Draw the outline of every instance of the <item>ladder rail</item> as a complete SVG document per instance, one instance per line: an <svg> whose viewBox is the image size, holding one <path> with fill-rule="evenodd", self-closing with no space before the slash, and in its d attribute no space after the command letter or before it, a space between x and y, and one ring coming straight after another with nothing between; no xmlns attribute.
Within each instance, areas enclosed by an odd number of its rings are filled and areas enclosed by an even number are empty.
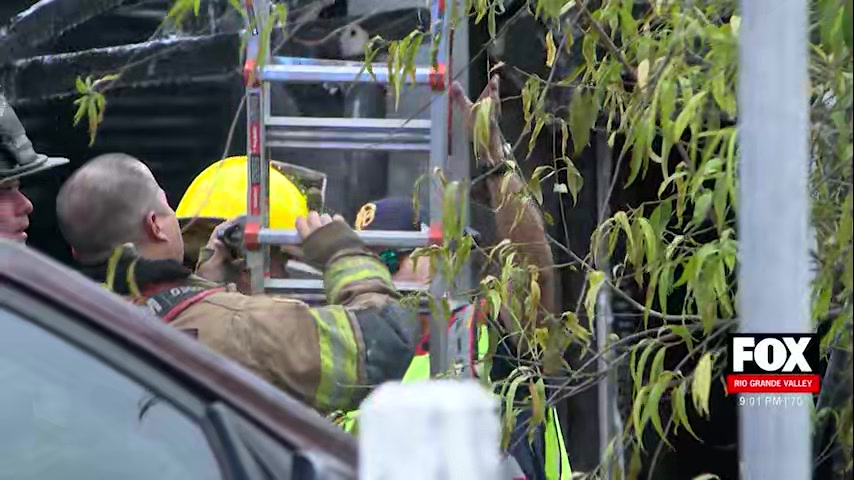
<svg viewBox="0 0 854 480"><path fill-rule="evenodd" d="M269 279L270 245L291 245L300 243L299 237L294 230L274 230L269 228L269 147L342 149L387 150L409 150L429 152L430 223L432 228L441 224L442 191L431 173L447 170L450 144L450 100L449 96L452 28L446 14L446 0L433 0L431 8L431 36L438 44L435 66L415 68L415 83L431 85L430 120L362 119L317 119L298 117L277 117L271 115L269 82L339 82L346 83L373 82L388 83L389 73L387 65L373 64L373 77L364 70L361 63L270 56L270 62L258 68L254 61L261 48L260 32L269 18L270 0L244 0L247 8L247 36L244 75L247 100L247 140L248 172L246 242L251 291L255 294L269 291L312 292L322 291L322 281L299 279ZM448 371L447 319L440 314L431 316L430 328L431 340L430 370L433 377ZM431 238L428 232L360 232L360 236L370 245L381 247L415 247L427 245ZM442 277L445 272L437 272L427 289L436 300L452 302L448 279Z"/></svg>
<svg viewBox="0 0 854 480"><path fill-rule="evenodd" d="M445 0L433 0L431 7L431 31L434 39L439 38L436 62L444 71L446 77L440 90L434 87L430 107L431 134L429 169L429 208L431 225L440 225L442 218L442 192L433 176L433 172L446 170L449 151L449 95L450 71L444 68L450 60L449 25L445 13ZM449 365L447 319L443 318L443 308L436 308L430 317L430 377L436 377L446 372ZM431 279L430 292L433 301L448 300L448 290L444 273L438 270Z"/></svg>
<svg viewBox="0 0 854 480"><path fill-rule="evenodd" d="M269 199L269 162L266 145L266 129L263 122L268 112L268 89L257 75L256 61L262 47L260 34L269 17L270 7L269 0L245 0L247 28L246 54L244 70L244 78L246 90L247 126L247 165L248 173L247 208L247 229L254 225L264 228L269 227L269 215L268 211ZM246 251L246 260L250 278L251 294L263 293L270 261L269 246L262 245L257 249L251 249ZM247 230L247 234L251 237L251 232Z"/></svg>

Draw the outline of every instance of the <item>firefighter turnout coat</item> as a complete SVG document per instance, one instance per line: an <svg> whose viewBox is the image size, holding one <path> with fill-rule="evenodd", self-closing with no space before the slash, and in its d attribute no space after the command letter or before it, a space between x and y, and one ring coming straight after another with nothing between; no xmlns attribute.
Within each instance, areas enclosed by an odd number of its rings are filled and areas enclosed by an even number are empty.
<svg viewBox="0 0 854 480"><path fill-rule="evenodd" d="M398 304L399 296L384 265L365 246L355 233L342 222L332 222L309 236L302 245L306 257L324 268L324 284L329 305L316 309L298 300L266 295L248 296L237 292L233 285L218 285L194 275L178 262L169 260L150 260L139 257L130 244L117 248L106 264L84 267L83 271L112 290L151 310L165 322L191 335L217 352L238 362L258 375L324 413L356 408L374 385L403 377L413 357L414 345L420 331L420 324L411 312Z"/></svg>

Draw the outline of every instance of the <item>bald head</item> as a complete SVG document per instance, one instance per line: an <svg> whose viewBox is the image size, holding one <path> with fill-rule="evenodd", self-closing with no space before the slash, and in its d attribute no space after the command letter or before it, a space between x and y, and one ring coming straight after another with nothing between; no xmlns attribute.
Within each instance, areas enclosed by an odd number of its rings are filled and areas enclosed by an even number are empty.
<svg viewBox="0 0 854 480"><path fill-rule="evenodd" d="M126 154L112 153L99 156L91 160L73 174L60 189L57 199L57 214L60 229L80 260L102 260L117 246L130 242L142 248L153 239L147 225L158 216L172 213L158 184L151 172L142 162Z"/></svg>

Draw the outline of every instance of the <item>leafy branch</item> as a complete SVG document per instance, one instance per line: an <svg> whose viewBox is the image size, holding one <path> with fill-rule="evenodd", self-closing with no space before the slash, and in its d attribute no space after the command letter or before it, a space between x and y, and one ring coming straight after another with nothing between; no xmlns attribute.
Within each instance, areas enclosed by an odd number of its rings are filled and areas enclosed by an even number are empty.
<svg viewBox="0 0 854 480"><path fill-rule="evenodd" d="M75 127L82 120L86 118L88 122L89 140L89 146L94 145L98 127L103 120L106 107L106 99L102 91L104 86L109 84L116 80L119 76L110 74L93 81L91 75L84 80L78 76L75 83L76 90L80 96L73 102L77 107L73 120Z"/></svg>

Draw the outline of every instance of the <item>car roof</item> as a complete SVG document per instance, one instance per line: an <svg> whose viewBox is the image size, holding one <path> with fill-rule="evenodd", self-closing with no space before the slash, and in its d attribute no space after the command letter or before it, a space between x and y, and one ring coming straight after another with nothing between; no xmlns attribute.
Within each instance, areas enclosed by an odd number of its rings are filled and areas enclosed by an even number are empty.
<svg viewBox="0 0 854 480"><path fill-rule="evenodd" d="M188 336L162 323L159 319L132 305L81 274L34 250L16 243L0 239L0 281L16 286L63 310L70 311L85 320L89 326L123 342L133 349L155 358L176 374L254 420L270 433L298 450L321 452L345 465L355 467L358 458L357 445L353 437L338 428L301 402L253 374L236 363L213 352Z"/></svg>

